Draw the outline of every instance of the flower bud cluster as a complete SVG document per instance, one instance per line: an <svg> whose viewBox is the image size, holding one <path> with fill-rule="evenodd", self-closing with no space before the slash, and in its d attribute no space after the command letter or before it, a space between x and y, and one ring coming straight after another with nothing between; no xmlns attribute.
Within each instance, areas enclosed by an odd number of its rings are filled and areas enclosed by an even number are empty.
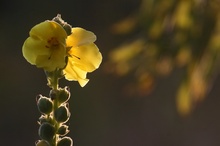
<svg viewBox="0 0 220 146"><path fill-rule="evenodd" d="M72 26L66 22L62 19L60 14L57 15L57 16L52 19L52 21L54 21L61 25L64 29L66 31L67 35L69 35L73 32L71 32Z"/></svg>
<svg viewBox="0 0 220 146"><path fill-rule="evenodd" d="M42 115L40 117L38 122L40 125L38 133L40 137L42 140L37 141L36 146L73 146L73 142L71 138L65 136L69 132L68 127L65 123L69 120L70 114L68 106L68 101L70 97L69 87L64 87L66 88L60 88L56 90L51 89L49 97L47 97L40 95L37 98L37 103L38 109Z"/></svg>

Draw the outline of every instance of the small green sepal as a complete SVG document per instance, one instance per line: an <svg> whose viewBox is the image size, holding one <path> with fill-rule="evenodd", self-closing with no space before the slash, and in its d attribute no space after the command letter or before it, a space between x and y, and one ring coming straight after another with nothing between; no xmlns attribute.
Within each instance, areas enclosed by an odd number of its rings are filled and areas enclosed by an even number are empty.
<svg viewBox="0 0 220 146"><path fill-rule="evenodd" d="M62 138L59 142L58 140L57 146L73 146L73 140L69 137L66 137Z"/></svg>
<svg viewBox="0 0 220 146"><path fill-rule="evenodd" d="M46 122L48 123L52 123L52 118L49 116L45 115L41 115L41 117L40 117L38 122L40 125Z"/></svg>
<svg viewBox="0 0 220 146"><path fill-rule="evenodd" d="M36 142L36 146L50 146L50 145L47 141L43 140L40 140Z"/></svg>
<svg viewBox="0 0 220 146"><path fill-rule="evenodd" d="M64 122L68 121L69 117L70 117L70 113L67 107L65 106L67 105L63 105L61 106L55 110L54 115L55 118L57 122L62 123L66 123Z"/></svg>
<svg viewBox="0 0 220 146"><path fill-rule="evenodd" d="M59 93L58 100L60 104L64 103L68 101L70 97L70 94L69 87L66 86L64 89L60 89Z"/></svg>
<svg viewBox="0 0 220 146"><path fill-rule="evenodd" d="M40 138L47 141L51 141L53 138L55 134L55 129L51 124L47 123L43 123L40 127L38 132L40 137L42 137Z"/></svg>
<svg viewBox="0 0 220 146"><path fill-rule="evenodd" d="M46 97L42 96L38 99L37 103L38 109L41 113L46 114L50 114L52 112L53 104L51 100L52 99L50 99Z"/></svg>
<svg viewBox="0 0 220 146"><path fill-rule="evenodd" d="M64 136L69 132L68 127L67 125L62 125L62 127L61 125L57 131L57 134L61 135L59 136Z"/></svg>

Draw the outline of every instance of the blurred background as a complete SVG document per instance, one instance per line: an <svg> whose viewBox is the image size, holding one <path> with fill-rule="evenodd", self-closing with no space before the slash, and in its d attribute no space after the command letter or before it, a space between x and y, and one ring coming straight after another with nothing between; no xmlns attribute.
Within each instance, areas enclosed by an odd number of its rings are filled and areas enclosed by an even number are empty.
<svg viewBox="0 0 220 146"><path fill-rule="evenodd" d="M71 118L69 122L70 130L69 136L74 139L75 146L197 146L220 146L220 78L219 73L220 61L220 0L113 0L109 1L97 0L67 0L59 1L44 0L30 1L22 0L18 1L8 0L2 0L0 4L1 17L0 22L0 99L0 146L32 146L39 138L37 121L40 115L36 105L36 95L41 94L47 96L49 92L45 75L42 70L30 65L22 56L21 49L24 41L28 36L29 30L35 25L41 22L54 17L59 13L63 19L74 27L78 26L94 32L98 38L96 43L103 55L103 61L99 69L88 75L90 82L82 89L77 82L60 81L60 87L69 86L71 90L70 108Z"/></svg>

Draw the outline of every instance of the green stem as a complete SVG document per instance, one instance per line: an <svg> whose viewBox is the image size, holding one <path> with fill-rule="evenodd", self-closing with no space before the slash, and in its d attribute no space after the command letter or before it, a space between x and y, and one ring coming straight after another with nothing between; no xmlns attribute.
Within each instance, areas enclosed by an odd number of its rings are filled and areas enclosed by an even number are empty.
<svg viewBox="0 0 220 146"><path fill-rule="evenodd" d="M53 97L53 110L51 114L52 122L53 126L54 124L55 130L56 131L57 131L59 127L59 124L55 119L54 113L55 111L58 107L58 103L57 99L59 95L58 96L59 85L59 81L58 83L60 76L61 78L61 72L60 70L56 70L53 72L47 73L48 83L49 87L53 88L51 90L55 93L55 97ZM56 146L57 141L59 137L57 136L59 135L55 134L54 137L53 141L51 142L51 146Z"/></svg>
<svg viewBox="0 0 220 146"><path fill-rule="evenodd" d="M52 124L54 125L55 129L55 131L57 131L58 127L59 126L54 117L54 111L58 108L57 104L57 100L55 98L53 101L53 105L54 103L51 119L52 117ZM57 134L55 134L54 137L52 144L52 146L56 146L57 138L58 140Z"/></svg>

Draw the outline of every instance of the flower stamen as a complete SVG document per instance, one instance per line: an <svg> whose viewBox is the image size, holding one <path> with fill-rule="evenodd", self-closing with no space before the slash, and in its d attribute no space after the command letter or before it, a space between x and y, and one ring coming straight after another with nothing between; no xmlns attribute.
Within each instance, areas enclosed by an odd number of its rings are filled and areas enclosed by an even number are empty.
<svg viewBox="0 0 220 146"><path fill-rule="evenodd" d="M48 45L44 46L47 48L54 48L55 46L55 48L59 46L59 41L56 39L58 38L52 37L51 38L47 40Z"/></svg>
<svg viewBox="0 0 220 146"><path fill-rule="evenodd" d="M72 57L70 58L74 57L80 60L81 58L75 55L71 54L72 55L68 54L68 57Z"/></svg>
<svg viewBox="0 0 220 146"><path fill-rule="evenodd" d="M75 55L70 55L73 56L78 59L80 60L81 58Z"/></svg>

